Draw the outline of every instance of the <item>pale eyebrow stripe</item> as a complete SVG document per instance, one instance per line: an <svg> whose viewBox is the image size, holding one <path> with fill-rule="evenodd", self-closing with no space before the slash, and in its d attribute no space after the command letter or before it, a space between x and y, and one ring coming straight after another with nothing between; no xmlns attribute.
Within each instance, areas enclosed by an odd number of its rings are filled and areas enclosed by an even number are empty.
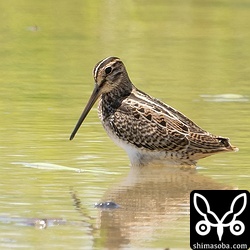
<svg viewBox="0 0 250 250"><path fill-rule="evenodd" d="M104 59L96 66L96 67L94 71L94 77L95 77L99 68L101 64L110 58L112 57L108 57Z"/></svg>
<svg viewBox="0 0 250 250"><path fill-rule="evenodd" d="M107 61L111 59L115 59L116 61L121 60L119 58L115 57L111 57L113 56L109 57L108 57L99 62L99 64L95 66L93 73L95 79L97 75L97 73L98 71L101 66L103 65L105 61Z"/></svg>

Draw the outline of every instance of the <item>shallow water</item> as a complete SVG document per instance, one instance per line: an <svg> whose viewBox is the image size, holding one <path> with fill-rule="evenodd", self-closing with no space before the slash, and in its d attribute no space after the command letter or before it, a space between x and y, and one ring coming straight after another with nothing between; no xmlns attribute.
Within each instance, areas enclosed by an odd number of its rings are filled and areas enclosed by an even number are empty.
<svg viewBox="0 0 250 250"><path fill-rule="evenodd" d="M0 128L1 174L0 191L0 249L7 249L140 249L189 248L189 192L194 189L207 189L236 188L250 190L249 146L250 50L249 12L250 6L247 1L156 1L152 2L140 1L67 1L53 2L47 1L14 1L2 2L0 20L1 43L0 105L1 123ZM168 169L156 166L138 171L130 169L127 155L108 138L99 121L95 107L90 113L73 141L69 141L69 137L93 88L92 69L96 62L110 55L119 56L124 62L134 84L142 90L158 98L181 111L205 129L216 134L230 137L232 143L241 149L236 153L220 154L200 161L198 170L173 168ZM119 209L103 210L94 207L95 203L110 200L119 205Z"/></svg>

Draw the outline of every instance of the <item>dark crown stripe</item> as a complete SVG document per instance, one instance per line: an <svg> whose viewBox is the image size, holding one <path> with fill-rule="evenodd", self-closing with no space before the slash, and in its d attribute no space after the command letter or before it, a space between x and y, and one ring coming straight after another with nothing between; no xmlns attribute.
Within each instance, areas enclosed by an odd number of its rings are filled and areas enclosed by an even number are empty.
<svg viewBox="0 0 250 250"><path fill-rule="evenodd" d="M108 57L103 60L97 63L95 67L94 66L93 75L95 79L96 79L96 78L98 74L99 69L103 68L106 65L113 61L121 60L117 57Z"/></svg>

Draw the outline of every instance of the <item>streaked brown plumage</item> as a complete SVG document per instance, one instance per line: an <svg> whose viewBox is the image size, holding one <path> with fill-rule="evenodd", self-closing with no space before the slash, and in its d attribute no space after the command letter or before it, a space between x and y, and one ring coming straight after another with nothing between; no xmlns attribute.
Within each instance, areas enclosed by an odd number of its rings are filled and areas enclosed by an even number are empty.
<svg viewBox="0 0 250 250"><path fill-rule="evenodd" d="M155 161L167 162L168 164L189 165L195 165L198 160L216 153L230 151L237 151L238 149L231 145L228 138L213 135L202 129L181 113L173 108L139 90L134 86L130 80L125 67L121 60L116 57L108 57L97 63L93 71L93 75L95 80L95 88L70 138L73 139L80 126L99 96L101 96L98 109L99 116L105 129L111 138L120 146L125 149L129 156L132 165L143 165Z"/></svg>

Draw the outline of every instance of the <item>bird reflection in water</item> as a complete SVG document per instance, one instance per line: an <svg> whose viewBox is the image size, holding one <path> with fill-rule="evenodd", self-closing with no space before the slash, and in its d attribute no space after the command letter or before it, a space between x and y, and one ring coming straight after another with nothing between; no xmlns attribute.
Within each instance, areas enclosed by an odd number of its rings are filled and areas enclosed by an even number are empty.
<svg viewBox="0 0 250 250"><path fill-rule="evenodd" d="M220 189L234 189L232 187L221 184L210 178L199 174L194 167L174 166L169 167L157 165L151 165L140 168L131 168L127 177L120 183L110 188L101 201L103 205L107 200L118 206L112 206L113 209L98 209L100 210L95 229L95 244L103 247L107 249L118 249L122 246L130 244L136 244L153 239L156 231L159 238L159 231L162 231L165 241L168 242L168 238L175 236L176 240L189 242L189 198L191 190L204 189ZM184 236L186 239L180 238Z"/></svg>

